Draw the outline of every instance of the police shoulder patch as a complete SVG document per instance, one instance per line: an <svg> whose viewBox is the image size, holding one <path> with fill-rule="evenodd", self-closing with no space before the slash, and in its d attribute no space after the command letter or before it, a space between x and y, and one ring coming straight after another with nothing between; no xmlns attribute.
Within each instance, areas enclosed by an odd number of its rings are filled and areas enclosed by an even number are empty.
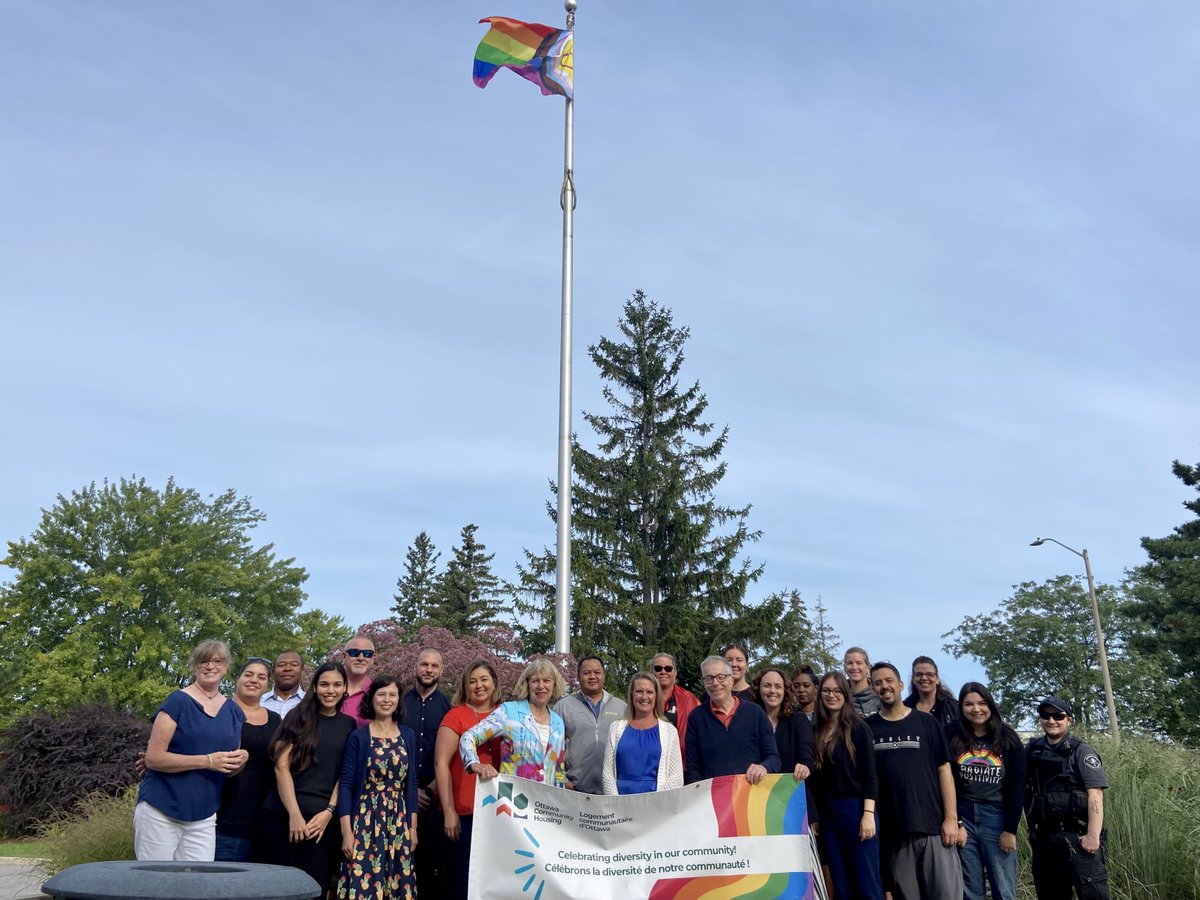
<svg viewBox="0 0 1200 900"><path fill-rule="evenodd" d="M1083 760L1084 765L1085 765L1092 769L1099 769L1101 766L1101 762L1099 758L1094 752L1085 756Z"/></svg>

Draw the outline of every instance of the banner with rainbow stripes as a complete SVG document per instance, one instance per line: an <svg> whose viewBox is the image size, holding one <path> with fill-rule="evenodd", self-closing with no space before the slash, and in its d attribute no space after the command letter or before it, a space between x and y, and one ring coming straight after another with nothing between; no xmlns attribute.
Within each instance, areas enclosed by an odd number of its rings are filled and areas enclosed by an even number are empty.
<svg viewBox="0 0 1200 900"><path fill-rule="evenodd" d="M598 796L571 792L507 776L477 786L473 831L469 899L476 900L522 897L531 900L629 900L826 900L814 841L808 825L804 786L787 775L774 775L753 786L742 776L728 776L666 792L624 796Z"/></svg>

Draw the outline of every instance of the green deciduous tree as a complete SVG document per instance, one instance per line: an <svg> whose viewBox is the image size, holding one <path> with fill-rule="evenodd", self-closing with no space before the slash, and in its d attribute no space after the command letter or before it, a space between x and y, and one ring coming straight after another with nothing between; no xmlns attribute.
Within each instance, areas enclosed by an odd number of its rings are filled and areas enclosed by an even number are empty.
<svg viewBox="0 0 1200 900"><path fill-rule="evenodd" d="M315 608L296 614L292 641L286 649L296 650L308 666L318 666L331 651L344 645L355 634L354 629L347 625L341 615L330 615L319 609Z"/></svg>
<svg viewBox="0 0 1200 900"><path fill-rule="evenodd" d="M440 585L440 576L437 569L437 563L440 556L428 534L422 530L406 551L404 573L397 581L397 590L392 608L393 618L414 632L428 623L430 614L437 602Z"/></svg>
<svg viewBox="0 0 1200 900"><path fill-rule="evenodd" d="M1196 517L1161 538L1142 537L1142 544L1150 560L1136 571L1130 603L1125 607L1128 613L1147 626L1147 633L1133 642L1139 650L1156 655L1162 666L1164 677L1159 689L1173 698L1173 716L1164 724L1169 734L1194 742L1200 741L1200 694L1195 687L1200 673L1200 496L1182 504ZM1172 472L1187 486L1200 492L1200 465L1190 466L1175 460Z"/></svg>
<svg viewBox="0 0 1200 900"><path fill-rule="evenodd" d="M993 612L967 617L958 627L942 636L950 639L943 647L957 658L973 655L984 667L988 682L1005 717L1018 722L1031 720L1039 700L1051 693L1070 701L1083 728L1107 727L1107 718L1094 625L1087 588L1081 576L1062 575L1042 583L1026 582L1015 586L1013 595ZM1138 635L1137 624L1122 613L1123 590L1112 585L1098 584L1097 592L1120 723L1158 731L1156 699L1151 696L1158 671L1155 661L1130 650L1130 639Z"/></svg>
<svg viewBox="0 0 1200 900"><path fill-rule="evenodd" d="M0 706L6 718L41 708L57 708L93 700L148 713L188 677L187 660L193 646L204 637L227 639L236 657L250 652L267 656L288 645L293 635L293 614L305 596L300 587L307 575L289 559L276 559L271 545L253 546L249 533L265 516L231 490L206 498L169 480L161 492L139 479L121 480L59 496L29 538L9 542L4 564L16 572L13 580L0 586Z"/></svg>
<svg viewBox="0 0 1200 900"><path fill-rule="evenodd" d="M717 429L705 419L708 403L697 382L685 385L681 380L688 329L675 326L671 313L638 292L625 304L617 341L603 338L588 351L601 376L607 413L583 413L599 444L593 452L573 440L572 636L575 656L596 652L609 661L615 681L646 665L656 649L675 653L685 678L693 676L704 656L735 638L760 648L770 645L776 624L754 615L744 598L763 570L741 554L760 535L746 525L749 506L731 507L716 501L716 490L727 470L722 458L729 429ZM527 631L527 649L550 646L553 626L555 554L548 549L538 555L527 551L518 586L521 612L535 622Z"/></svg>

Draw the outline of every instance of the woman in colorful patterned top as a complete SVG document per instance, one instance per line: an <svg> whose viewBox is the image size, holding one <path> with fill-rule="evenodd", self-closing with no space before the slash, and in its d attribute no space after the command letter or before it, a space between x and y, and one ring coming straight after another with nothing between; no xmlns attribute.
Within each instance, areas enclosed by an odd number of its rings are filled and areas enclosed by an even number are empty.
<svg viewBox="0 0 1200 900"><path fill-rule="evenodd" d="M521 674L515 692L516 700L503 703L483 721L464 733L459 744L465 771L486 782L501 773L560 787L565 787L565 731L563 719L550 708L566 691L561 675L550 661L541 658L530 663ZM502 738L499 771L494 765L480 762L476 747L497 737Z"/></svg>
<svg viewBox="0 0 1200 900"><path fill-rule="evenodd" d="M1026 755L1019 736L1004 721L988 688L976 682L967 682L960 691L958 721L949 734L959 816L961 823L959 842L966 900L984 900L990 882L993 900L1015 900L1017 879L1016 834L1021 815L1026 781Z"/></svg>

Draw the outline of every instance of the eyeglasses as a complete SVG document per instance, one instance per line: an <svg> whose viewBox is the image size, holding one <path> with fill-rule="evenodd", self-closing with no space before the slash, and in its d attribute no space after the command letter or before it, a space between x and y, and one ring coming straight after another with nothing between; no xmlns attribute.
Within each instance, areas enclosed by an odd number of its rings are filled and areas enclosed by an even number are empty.
<svg viewBox="0 0 1200 900"><path fill-rule="evenodd" d="M345 652L347 656L354 658L363 657L361 658L370 659L375 655L375 650L371 649L353 648L347 648Z"/></svg>
<svg viewBox="0 0 1200 900"><path fill-rule="evenodd" d="M915 672L913 675L914 680L930 680L938 677L937 673L921 672Z"/></svg>
<svg viewBox="0 0 1200 900"><path fill-rule="evenodd" d="M1064 720L1068 717L1066 713L1060 712L1039 711L1039 717L1043 720L1049 720L1051 719L1057 722L1060 722Z"/></svg>
<svg viewBox="0 0 1200 900"><path fill-rule="evenodd" d="M269 670L273 665L271 661L261 657L253 656L255 657L248 657L243 664L243 668L253 663L256 663L266 665Z"/></svg>
<svg viewBox="0 0 1200 900"><path fill-rule="evenodd" d="M820 691L821 694L825 696L832 696L839 695L844 696L844 692L837 688L822 688Z"/></svg>
<svg viewBox="0 0 1200 900"><path fill-rule="evenodd" d="M704 675L703 680L704 684L724 684L731 676L726 673L715 675Z"/></svg>
<svg viewBox="0 0 1200 900"><path fill-rule="evenodd" d="M653 665L653 671L657 673L662 672L670 673L674 671L674 665Z"/></svg>
<svg viewBox="0 0 1200 900"><path fill-rule="evenodd" d="M212 658L201 661L196 664L198 668L209 666L213 666L224 667L228 666L228 660L221 658Z"/></svg>

